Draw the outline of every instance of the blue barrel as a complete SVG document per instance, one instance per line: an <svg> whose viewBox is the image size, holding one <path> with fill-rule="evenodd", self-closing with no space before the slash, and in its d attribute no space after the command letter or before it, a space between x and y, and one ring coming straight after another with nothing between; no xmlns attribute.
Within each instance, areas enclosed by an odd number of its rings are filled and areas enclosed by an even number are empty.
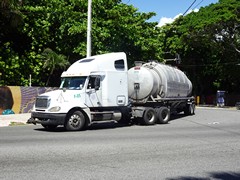
<svg viewBox="0 0 240 180"><path fill-rule="evenodd" d="M218 90L216 95L217 105L219 107L223 107L225 104L225 91Z"/></svg>

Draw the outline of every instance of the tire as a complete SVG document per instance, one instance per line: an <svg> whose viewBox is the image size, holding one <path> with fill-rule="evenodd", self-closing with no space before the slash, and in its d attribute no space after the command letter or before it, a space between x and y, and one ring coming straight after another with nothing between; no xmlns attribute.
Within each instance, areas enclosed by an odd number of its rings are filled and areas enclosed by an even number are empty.
<svg viewBox="0 0 240 180"><path fill-rule="evenodd" d="M193 104L187 104L184 110L184 114L187 115L194 115L195 113L195 105Z"/></svg>
<svg viewBox="0 0 240 180"><path fill-rule="evenodd" d="M157 109L157 111L158 123L163 124L167 124L170 119L170 112L169 108L165 107L161 107Z"/></svg>
<svg viewBox="0 0 240 180"><path fill-rule="evenodd" d="M185 108L184 109L184 115L188 116L189 114L190 116L190 110L191 112L190 108L191 108L189 104L186 104Z"/></svg>
<svg viewBox="0 0 240 180"><path fill-rule="evenodd" d="M147 125L154 125L156 121L157 117L156 119L156 113L154 109L152 108L146 108L144 112L142 120L142 124Z"/></svg>
<svg viewBox="0 0 240 180"><path fill-rule="evenodd" d="M195 107L196 109L195 104L191 104L192 108L192 112L191 115L195 115Z"/></svg>
<svg viewBox="0 0 240 180"><path fill-rule="evenodd" d="M72 131L77 131L81 130L85 127L85 123L86 123L85 117L81 111L75 111L71 113L67 116L67 117L64 127L67 129L65 130Z"/></svg>
<svg viewBox="0 0 240 180"><path fill-rule="evenodd" d="M48 130L55 130L57 127L57 125L44 125L42 124L43 127Z"/></svg>

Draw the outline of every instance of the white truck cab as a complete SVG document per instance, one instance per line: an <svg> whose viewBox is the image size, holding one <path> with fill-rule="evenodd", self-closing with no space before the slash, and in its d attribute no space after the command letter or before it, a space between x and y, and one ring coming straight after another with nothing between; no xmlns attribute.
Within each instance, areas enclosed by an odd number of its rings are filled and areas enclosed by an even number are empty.
<svg viewBox="0 0 240 180"><path fill-rule="evenodd" d="M40 123L47 128L54 128L59 125L64 125L67 130L80 130L89 124L93 121L106 120L121 120L125 111L126 111L128 103L128 82L127 71L128 71L126 55L125 53L120 52L118 53L111 53L89 57L77 61L70 66L67 71L63 72L61 76L62 79L60 89L51 92L45 93L37 97L36 102L32 111L31 120L34 123Z"/></svg>

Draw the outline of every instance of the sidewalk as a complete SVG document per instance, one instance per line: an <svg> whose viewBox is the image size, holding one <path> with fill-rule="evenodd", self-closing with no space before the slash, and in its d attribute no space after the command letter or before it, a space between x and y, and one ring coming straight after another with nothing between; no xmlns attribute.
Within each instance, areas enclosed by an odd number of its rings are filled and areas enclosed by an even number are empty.
<svg viewBox="0 0 240 180"><path fill-rule="evenodd" d="M218 109L224 109L237 110L236 106L229 106L219 107L215 105L204 105L200 104L202 105L197 105L196 108L205 108Z"/></svg>
<svg viewBox="0 0 240 180"><path fill-rule="evenodd" d="M27 120L31 117L31 113L23 113L25 114L21 114L5 115L0 115L0 127L15 125L20 125L27 124ZM236 107L226 107L220 108L215 106L201 105L200 106L196 106L196 108L203 108L220 109L227 109L236 110Z"/></svg>
<svg viewBox="0 0 240 180"><path fill-rule="evenodd" d="M27 120L31 117L31 113L23 113L25 114L20 114L4 115L0 115L0 127L8 126L11 125L15 125L26 124Z"/></svg>

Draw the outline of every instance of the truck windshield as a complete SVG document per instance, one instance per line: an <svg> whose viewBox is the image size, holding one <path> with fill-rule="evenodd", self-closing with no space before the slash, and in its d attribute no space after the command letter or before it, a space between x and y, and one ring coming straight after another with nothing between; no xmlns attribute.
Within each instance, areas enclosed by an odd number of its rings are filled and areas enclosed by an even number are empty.
<svg viewBox="0 0 240 180"><path fill-rule="evenodd" d="M66 77L62 78L61 84L60 87L62 89L64 88L72 90L81 90L83 88L87 77L83 76L81 77Z"/></svg>

